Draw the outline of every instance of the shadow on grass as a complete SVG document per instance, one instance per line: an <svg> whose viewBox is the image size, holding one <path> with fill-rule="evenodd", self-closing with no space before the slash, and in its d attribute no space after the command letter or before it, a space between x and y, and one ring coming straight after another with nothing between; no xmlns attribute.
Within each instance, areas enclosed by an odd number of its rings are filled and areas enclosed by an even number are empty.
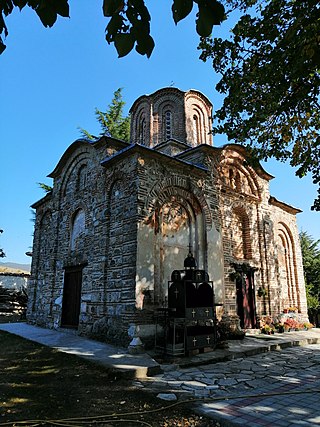
<svg viewBox="0 0 320 427"><path fill-rule="evenodd" d="M29 420L39 420L39 423L23 423L24 426L39 425L51 426L55 424L49 420L58 420L70 418L101 417L108 414L117 414L118 420L115 424L112 419L101 424L101 419L99 426L110 426L119 425L120 418L126 416L121 425L127 426L147 425L152 427L186 425L197 427L216 426L215 421L196 416L189 405L178 405L167 410L166 405L151 393L138 388L131 380L127 380L120 374L73 355L63 353L0 330L0 425L14 426L15 422ZM92 426L94 422L82 420L72 425ZM128 412L131 419L136 421L128 422Z"/></svg>
<svg viewBox="0 0 320 427"><path fill-rule="evenodd" d="M122 394L129 386L126 381L117 379L115 373L102 368L96 365L82 360L74 356L60 353L55 350L4 332L0 332L0 387L1 391L0 422L25 419L58 418L89 415L96 413L95 407L99 411L102 405L104 411L108 410L109 405L112 412L114 405L109 400L111 396L113 401L117 393ZM110 396L111 387L114 393Z"/></svg>

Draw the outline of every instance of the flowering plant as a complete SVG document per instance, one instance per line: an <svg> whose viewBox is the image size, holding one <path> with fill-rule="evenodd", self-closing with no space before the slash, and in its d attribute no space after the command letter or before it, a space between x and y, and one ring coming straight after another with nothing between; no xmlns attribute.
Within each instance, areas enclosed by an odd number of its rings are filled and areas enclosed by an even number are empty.
<svg viewBox="0 0 320 427"><path fill-rule="evenodd" d="M314 325L313 324L309 322L304 322L306 323L303 323L304 328L306 329L310 329L314 327Z"/></svg>
<svg viewBox="0 0 320 427"><path fill-rule="evenodd" d="M272 334L274 334L274 329L273 325L270 325L266 324L261 328L261 332L269 335Z"/></svg>
<svg viewBox="0 0 320 427"><path fill-rule="evenodd" d="M303 325L295 319L293 318L287 318L284 323L284 327L286 328L295 329L302 329L303 327Z"/></svg>

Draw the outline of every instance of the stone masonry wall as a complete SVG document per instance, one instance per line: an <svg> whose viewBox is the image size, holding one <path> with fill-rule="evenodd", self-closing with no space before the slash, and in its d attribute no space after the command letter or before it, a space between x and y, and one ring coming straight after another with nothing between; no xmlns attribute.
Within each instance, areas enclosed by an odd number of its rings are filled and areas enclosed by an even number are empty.
<svg viewBox="0 0 320 427"><path fill-rule="evenodd" d="M136 229L135 162L126 161L116 167L105 168L100 165L99 158L105 158L108 153L105 147L100 148L99 157L91 146L85 148L80 144L68 161L59 176L55 177L53 194L37 206L37 215L34 239L32 271L32 278L29 290L30 301L28 311L28 321L52 328L60 327L63 296L64 274L66 268L83 265L79 333L91 334L92 326L103 317L109 329L113 329L119 337L127 336L126 313L131 311L134 304L135 257L136 247L135 235ZM83 211L85 216L85 226L75 241L75 248L70 245L74 216L78 211ZM82 188L78 188L79 171L84 165L87 169L86 182Z"/></svg>
<svg viewBox="0 0 320 427"><path fill-rule="evenodd" d="M212 147L212 137L210 133L212 105L206 97L197 91L183 92L175 88L165 88L149 96L142 96L133 104L131 131L133 145L105 137L93 143L82 140L74 142L65 152L50 176L54 179L53 191L34 205L36 217L27 318L29 322L51 328L60 328L63 313L65 280L74 269L82 273L79 325L75 325L79 333L124 345L137 335L151 344L155 322L155 309L165 301L168 280L172 270L181 268L190 244L201 269L207 270L214 285L217 302L224 305L218 309L218 317L231 327L238 327L236 284L231 275L235 270L235 265L250 265L254 270L256 315L278 315L287 304L296 304L303 317L307 312L299 238L296 220L297 210L270 197L269 182L272 177L260 167L247 165L245 148L232 144L219 148ZM259 297L258 288L266 291L263 297ZM159 151L149 149L160 143Z"/></svg>

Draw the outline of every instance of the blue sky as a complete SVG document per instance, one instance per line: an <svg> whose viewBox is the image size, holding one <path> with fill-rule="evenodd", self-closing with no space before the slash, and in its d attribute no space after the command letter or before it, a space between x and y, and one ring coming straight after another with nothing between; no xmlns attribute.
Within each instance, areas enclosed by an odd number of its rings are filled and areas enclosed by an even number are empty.
<svg viewBox="0 0 320 427"><path fill-rule="evenodd" d="M9 35L6 41L7 49L0 57L0 116L1 166L0 170L1 188L0 228L5 231L0 237L0 244L7 256L2 260L8 262L29 263L31 259L24 254L32 245L33 226L30 205L45 195L36 183L44 182L50 185L52 181L46 177L53 169L68 146L80 136L78 126L83 127L93 133L100 133L94 114L95 107L105 110L117 88L122 87L127 112L135 99L143 94L151 93L162 87L173 85L181 90L196 89L204 93L218 109L222 100L214 88L220 76L214 74L211 64L200 62L197 47L199 39L195 32L194 17L190 17L175 26L171 17L171 1L163 0L160 6L150 3L152 18L152 33L157 44L150 60L133 52L127 57L118 59L114 47L107 44L104 38L104 30L107 24L101 10L102 1L71 0L70 19L59 18L55 26L46 30L32 11L16 11L7 20ZM298 216L298 226L316 239L320 238L320 227L319 214L309 210L317 191L309 177L301 180L295 177L294 170L284 164L271 161L263 165L267 171L276 177L271 183L271 195L303 210ZM214 30L216 35L224 34L231 22ZM221 136L215 138L215 145L222 145L226 140Z"/></svg>

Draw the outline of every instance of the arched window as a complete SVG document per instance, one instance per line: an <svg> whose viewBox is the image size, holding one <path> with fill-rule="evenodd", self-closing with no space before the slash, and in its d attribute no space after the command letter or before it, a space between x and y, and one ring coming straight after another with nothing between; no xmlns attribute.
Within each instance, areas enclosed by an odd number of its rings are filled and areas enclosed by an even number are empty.
<svg viewBox="0 0 320 427"><path fill-rule="evenodd" d="M142 117L141 119L140 117L138 132L138 141L141 145L145 145L146 141L146 121L144 117Z"/></svg>
<svg viewBox="0 0 320 427"><path fill-rule="evenodd" d="M71 234L70 243L70 247L72 251L77 250L79 247L80 241L83 236L85 229L85 215L84 211L81 209L76 212L76 213L73 219Z"/></svg>
<svg viewBox="0 0 320 427"><path fill-rule="evenodd" d="M250 259L252 256L250 236L249 220L247 214L240 208L234 210L232 226L233 244L233 256L237 259Z"/></svg>
<svg viewBox="0 0 320 427"><path fill-rule="evenodd" d="M204 135L205 129L205 118L202 109L197 105L193 105L192 126L193 137L193 141L194 145L197 145L201 144L206 141L206 136Z"/></svg>
<svg viewBox="0 0 320 427"><path fill-rule="evenodd" d="M168 110L165 113L164 117L165 121L164 125L165 135L165 140L168 140L172 138L172 112Z"/></svg>
<svg viewBox="0 0 320 427"><path fill-rule="evenodd" d="M299 292L297 274L296 257L294 241L291 233L288 227L284 223L279 223L278 228L278 242L277 249L278 255L279 275L282 291L282 303L283 307L293 306L297 306L300 312L300 296Z"/></svg>
<svg viewBox="0 0 320 427"><path fill-rule="evenodd" d="M194 142L195 144L199 144L200 140L200 130L199 117L197 115L193 115L193 136Z"/></svg>
<svg viewBox="0 0 320 427"><path fill-rule="evenodd" d="M230 187L234 189L235 187L234 177L234 173L232 168L230 168L229 171L229 183Z"/></svg>
<svg viewBox="0 0 320 427"><path fill-rule="evenodd" d="M237 171L235 175L235 187L238 192L241 192L242 188L241 187L241 177L239 171Z"/></svg>
<svg viewBox="0 0 320 427"><path fill-rule="evenodd" d="M77 191L84 189L86 187L87 175L87 169L86 165L82 165L79 170L78 172L77 185Z"/></svg>

